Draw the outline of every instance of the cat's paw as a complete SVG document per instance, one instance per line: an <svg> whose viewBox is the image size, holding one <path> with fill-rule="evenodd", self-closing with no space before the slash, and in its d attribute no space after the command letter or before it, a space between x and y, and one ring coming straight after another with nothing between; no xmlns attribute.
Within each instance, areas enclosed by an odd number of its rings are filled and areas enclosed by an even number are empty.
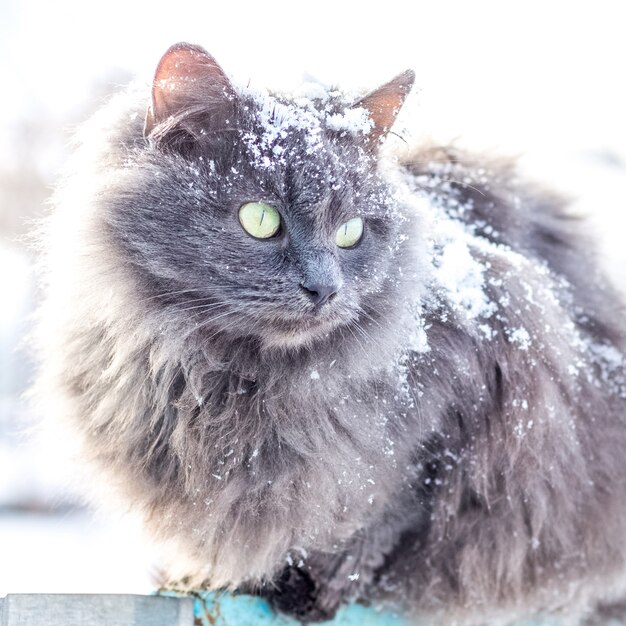
<svg viewBox="0 0 626 626"><path fill-rule="evenodd" d="M304 623L325 621L333 618L342 600L339 594L333 593L328 589L316 582L307 570L291 566L284 569L280 576L275 582L272 591L267 593L267 598L275 609L293 617Z"/></svg>

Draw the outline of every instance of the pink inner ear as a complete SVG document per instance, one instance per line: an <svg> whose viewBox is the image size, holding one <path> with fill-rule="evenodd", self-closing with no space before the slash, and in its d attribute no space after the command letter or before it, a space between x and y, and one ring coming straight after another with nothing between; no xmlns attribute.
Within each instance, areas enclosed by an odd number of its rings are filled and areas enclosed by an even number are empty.
<svg viewBox="0 0 626 626"><path fill-rule="evenodd" d="M354 107L362 107L367 110L374 125L370 138L377 144L379 139L390 129L395 121L397 114L401 108L413 85L415 77L413 70L408 70L372 92L356 103Z"/></svg>
<svg viewBox="0 0 626 626"><path fill-rule="evenodd" d="M185 43L178 43L168 49L158 64L153 81L152 94L152 105L146 120L146 134L150 132L154 126L167 118L195 105L203 102L207 104L219 99L233 100L234 90L225 73L212 56L201 47Z"/></svg>

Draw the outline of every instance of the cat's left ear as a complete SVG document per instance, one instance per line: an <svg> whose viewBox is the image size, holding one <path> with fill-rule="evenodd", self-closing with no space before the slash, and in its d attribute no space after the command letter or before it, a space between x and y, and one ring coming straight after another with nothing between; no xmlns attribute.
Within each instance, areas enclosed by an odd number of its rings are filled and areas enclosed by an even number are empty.
<svg viewBox="0 0 626 626"><path fill-rule="evenodd" d="M394 124L397 115L413 86L415 79L415 73L411 70L407 70L364 97L353 105L353 108L365 108L373 125L371 132L367 136L369 150L375 151L384 137Z"/></svg>
<svg viewBox="0 0 626 626"><path fill-rule="evenodd" d="M143 135L147 137L157 125L171 117L188 112L192 113L196 108L222 108L235 100L235 91L228 77L213 57L202 47L182 42L171 46L162 57L156 69L152 87L152 101L147 111Z"/></svg>

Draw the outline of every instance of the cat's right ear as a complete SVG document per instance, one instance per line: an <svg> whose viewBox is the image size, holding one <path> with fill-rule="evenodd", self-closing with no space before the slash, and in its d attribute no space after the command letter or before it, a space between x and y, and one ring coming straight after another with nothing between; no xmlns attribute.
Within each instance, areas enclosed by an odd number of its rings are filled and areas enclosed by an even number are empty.
<svg viewBox="0 0 626 626"><path fill-rule="evenodd" d="M208 52L199 46L181 42L170 47L162 57L157 67L152 86L152 98L146 114L144 134L147 138L157 126L168 119L177 117L188 112L192 113L202 109L221 108L235 100L235 91L230 81L220 66Z"/></svg>

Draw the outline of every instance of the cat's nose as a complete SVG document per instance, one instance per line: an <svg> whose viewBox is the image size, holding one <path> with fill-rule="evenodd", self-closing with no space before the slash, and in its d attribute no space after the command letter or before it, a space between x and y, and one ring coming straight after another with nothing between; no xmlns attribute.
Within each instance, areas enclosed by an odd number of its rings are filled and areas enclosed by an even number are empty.
<svg viewBox="0 0 626 626"><path fill-rule="evenodd" d="M338 290L338 286L333 284L301 283L300 285L310 298L316 307L320 306L329 301L335 296Z"/></svg>

